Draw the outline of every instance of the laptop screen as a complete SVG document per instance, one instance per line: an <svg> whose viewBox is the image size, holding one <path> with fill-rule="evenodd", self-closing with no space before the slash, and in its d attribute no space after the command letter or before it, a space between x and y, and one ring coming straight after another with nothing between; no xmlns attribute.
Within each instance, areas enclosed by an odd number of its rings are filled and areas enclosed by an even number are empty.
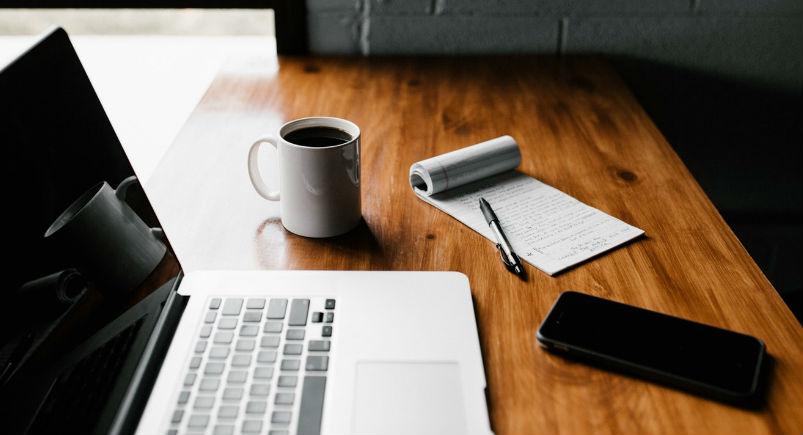
<svg viewBox="0 0 803 435"><path fill-rule="evenodd" d="M3 153L0 174L2 178L5 266L1 276L3 301L0 308L0 389L49 338L57 348L50 355L61 356L152 290L177 274L178 267L154 213L66 33L61 29L55 29L0 71L0 141Z"/></svg>

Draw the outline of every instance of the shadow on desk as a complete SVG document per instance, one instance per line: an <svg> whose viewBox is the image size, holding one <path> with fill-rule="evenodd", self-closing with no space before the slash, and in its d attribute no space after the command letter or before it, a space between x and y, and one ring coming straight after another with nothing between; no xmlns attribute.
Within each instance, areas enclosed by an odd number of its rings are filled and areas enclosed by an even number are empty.
<svg viewBox="0 0 803 435"><path fill-rule="evenodd" d="M347 233L336 237L326 238L308 238L291 233L283 227L279 217L264 220L257 228L255 235L255 247L260 266L266 269L273 269L279 267L290 269L315 270L324 268L323 265L327 265L326 269L359 270L389 270L391 267L378 239L364 219L353 229ZM331 267L332 262L338 263L337 258L342 258L341 267Z"/></svg>
<svg viewBox="0 0 803 435"><path fill-rule="evenodd" d="M689 394L710 401L714 401L738 408L757 413L765 411L768 404L767 399L774 380L774 369L776 362L768 352L762 364L757 392L754 396L743 401L736 402L724 399L718 398L689 389L651 380L634 373L621 371L618 367L601 361L590 362L569 353L556 354L539 347L538 357L548 356L555 359L557 364L575 364L590 365L597 369L611 374L615 376L620 376L640 382L648 382L659 387L673 389L683 394Z"/></svg>
<svg viewBox="0 0 803 435"><path fill-rule="evenodd" d="M681 158L737 236L799 320L803 322L803 275L797 265L799 247L803 240L803 149L803 95L799 89L785 91L755 84L696 72L661 63L619 56L611 59L647 112Z"/></svg>

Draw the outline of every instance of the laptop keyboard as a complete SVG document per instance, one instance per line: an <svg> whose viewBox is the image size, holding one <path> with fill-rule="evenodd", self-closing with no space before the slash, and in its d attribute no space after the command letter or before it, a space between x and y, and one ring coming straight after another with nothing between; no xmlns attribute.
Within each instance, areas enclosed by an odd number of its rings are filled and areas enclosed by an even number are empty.
<svg viewBox="0 0 803 435"><path fill-rule="evenodd" d="M321 423L327 371L329 366L336 300L321 298L233 298L210 298L199 324L192 352L188 359L176 405L171 414L168 435L203 433L217 435L242 434L297 435L319 435Z"/></svg>

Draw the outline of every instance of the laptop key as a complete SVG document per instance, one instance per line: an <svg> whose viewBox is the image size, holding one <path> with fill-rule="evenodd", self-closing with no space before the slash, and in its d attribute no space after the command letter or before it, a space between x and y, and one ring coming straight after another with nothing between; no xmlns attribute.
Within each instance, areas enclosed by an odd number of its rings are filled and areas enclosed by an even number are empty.
<svg viewBox="0 0 803 435"><path fill-rule="evenodd" d="M288 301L287 299L271 299L269 303L266 317L269 319L284 319L286 312L287 305Z"/></svg>
<svg viewBox="0 0 803 435"><path fill-rule="evenodd" d="M246 307L248 309L263 309L265 305L265 299L263 298L251 298L247 300Z"/></svg>
<svg viewBox="0 0 803 435"><path fill-rule="evenodd" d="M236 354L232 359L232 366L239 367L246 367L250 366L251 362L251 354Z"/></svg>
<svg viewBox="0 0 803 435"><path fill-rule="evenodd" d="M194 409L211 409L216 399L212 396L198 396L195 401L194 405Z"/></svg>
<svg viewBox="0 0 803 435"><path fill-rule="evenodd" d="M293 299L290 310L290 316L289 314L288 324L291 326L305 326L307 323L307 318L309 306L310 302L309 299Z"/></svg>
<svg viewBox="0 0 803 435"><path fill-rule="evenodd" d="M228 387L225 388L222 396L223 400L240 400L244 393L244 389L237 387Z"/></svg>
<svg viewBox="0 0 803 435"><path fill-rule="evenodd" d="M216 425L213 431L213 435L233 435L234 433L234 426L232 425Z"/></svg>
<svg viewBox="0 0 803 435"><path fill-rule="evenodd" d="M223 304L222 315L227 316L234 316L239 315L243 304L243 298L227 298Z"/></svg>
<svg viewBox="0 0 803 435"><path fill-rule="evenodd" d="M307 357L306 365L305 367L307 371L327 371L328 367L328 356L322 356L312 355Z"/></svg>
<svg viewBox="0 0 803 435"><path fill-rule="evenodd" d="M255 340L251 339L240 339L239 341L238 339L235 349L237 351L250 351L254 350L255 346Z"/></svg>
<svg viewBox="0 0 803 435"><path fill-rule="evenodd" d="M295 387L297 384L297 378L299 377L295 376L286 375L284 376L279 376L277 384L280 387Z"/></svg>
<svg viewBox="0 0 803 435"><path fill-rule="evenodd" d="M229 331L219 331L221 332L216 332L214 338L214 343L217 344L229 344L232 342L233 338L233 333Z"/></svg>
<svg viewBox="0 0 803 435"><path fill-rule="evenodd" d="M253 396L268 396L270 390L270 386L267 384L252 384L250 390L250 395Z"/></svg>
<svg viewBox="0 0 803 435"><path fill-rule="evenodd" d="M215 310L219 308L221 303L221 298L212 298L209 305L209 309Z"/></svg>
<svg viewBox="0 0 803 435"><path fill-rule="evenodd" d="M331 337L333 332L333 330L332 326L324 326L322 329L322 337Z"/></svg>
<svg viewBox="0 0 803 435"><path fill-rule="evenodd" d="M289 435L289 432L286 430L270 430L268 433L268 435Z"/></svg>
<svg viewBox="0 0 803 435"><path fill-rule="evenodd" d="M276 350L264 350L258 352L257 357L257 362L262 363L268 363L275 362L277 354Z"/></svg>
<svg viewBox="0 0 803 435"><path fill-rule="evenodd" d="M330 340L310 340L308 347L308 351L330 351Z"/></svg>
<svg viewBox="0 0 803 435"><path fill-rule="evenodd" d="M188 426L191 428L204 428L208 425L209 421L209 415L197 414L192 414L189 420Z"/></svg>
<svg viewBox="0 0 803 435"><path fill-rule="evenodd" d="M303 340L305 337L305 331L304 329L296 328L292 328L287 330L286 335L286 339L289 340Z"/></svg>
<svg viewBox="0 0 803 435"><path fill-rule="evenodd" d="M191 369L196 369L200 367L201 362L202 358L198 356L194 356L196 357L192 357L191 360L189 367Z"/></svg>
<svg viewBox="0 0 803 435"><path fill-rule="evenodd" d="M184 382L184 386L185 386L189 387L193 385L196 379L197 375L194 373L188 373L185 378Z"/></svg>
<svg viewBox="0 0 803 435"><path fill-rule="evenodd" d="M320 376L306 376L303 382L298 422L297 435L320 435L323 405L326 381L326 377Z"/></svg>
<svg viewBox="0 0 803 435"><path fill-rule="evenodd" d="M205 316L204 322L207 323L214 323L217 317L217 311L208 311Z"/></svg>
<svg viewBox="0 0 803 435"><path fill-rule="evenodd" d="M263 332L268 333L279 333L282 331L283 325L281 322L266 322L264 328L263 327Z"/></svg>
<svg viewBox="0 0 803 435"><path fill-rule="evenodd" d="M202 353L204 352L206 348L207 342L206 340L199 340L196 344L195 349L195 353Z"/></svg>
<svg viewBox="0 0 803 435"><path fill-rule="evenodd" d="M239 406L235 405L225 405L220 407L218 411L218 418L223 419L236 418L239 414Z"/></svg>
<svg viewBox="0 0 803 435"><path fill-rule="evenodd" d="M182 410L175 410L173 414L171 419L171 423L176 424L181 423L182 419L183 419L184 411Z"/></svg>
<svg viewBox="0 0 803 435"><path fill-rule="evenodd" d="M332 312L327 312L325 316L325 318L324 322L327 323L333 323L334 319L334 313Z"/></svg>
<svg viewBox="0 0 803 435"><path fill-rule="evenodd" d="M185 404L187 403L190 396L190 391L185 390L180 392L177 402L179 404Z"/></svg>
<svg viewBox="0 0 803 435"><path fill-rule="evenodd" d="M210 351L209 358L212 359L226 359L229 354L230 350L228 347L218 346L213 346Z"/></svg>
<svg viewBox="0 0 803 435"><path fill-rule="evenodd" d="M330 310L331 310L335 309L335 305L336 303L335 299L326 299L325 304L325 309Z"/></svg>
<svg viewBox="0 0 803 435"><path fill-rule="evenodd" d="M241 384L246 382L248 376L248 372L243 370L230 370L227 377L227 382L230 384Z"/></svg>
<svg viewBox="0 0 803 435"><path fill-rule="evenodd" d="M287 393L276 393L274 403L278 405L292 405L294 402L295 394L291 392Z"/></svg>
<svg viewBox="0 0 803 435"><path fill-rule="evenodd" d="M283 353L286 355L301 355L303 349L303 345L302 344L298 344L292 343L294 344L285 344Z"/></svg>
<svg viewBox="0 0 803 435"><path fill-rule="evenodd" d="M242 433L259 433L262 428L262 421L258 420L244 420L242 427Z"/></svg>
<svg viewBox="0 0 803 435"><path fill-rule="evenodd" d="M212 325L205 325L201 327L200 334L199 333L200 338L207 338L211 335L212 329Z"/></svg>
<svg viewBox="0 0 803 435"><path fill-rule="evenodd" d="M246 411L245 409L246 414L264 414L267 409L267 402L263 401L249 401L246 405Z"/></svg>
<svg viewBox="0 0 803 435"><path fill-rule="evenodd" d="M275 423L284 424L290 423L291 419L291 412L283 411L273 411L271 418L271 423Z"/></svg>
<svg viewBox="0 0 803 435"><path fill-rule="evenodd" d="M200 391L212 392L217 390L219 386L219 382L220 382L218 378L204 378L201 382L199 388Z"/></svg>
<svg viewBox="0 0 803 435"><path fill-rule="evenodd" d="M237 322L238 319L234 317L223 317L225 318L221 318L218 324L218 329L223 330L228 330L235 329L237 325L238 321Z"/></svg>
<svg viewBox="0 0 803 435"><path fill-rule="evenodd" d="M243 325L240 330L240 336L245 336L254 337L258 335L258 325Z"/></svg>
<svg viewBox="0 0 803 435"><path fill-rule="evenodd" d="M246 322L252 323L256 323L260 322L262 317L262 313L261 311L257 311L249 310L244 314L243 321Z"/></svg>
<svg viewBox="0 0 803 435"><path fill-rule="evenodd" d="M277 348L279 344L280 339L279 336L262 336L260 346L264 348Z"/></svg>
<svg viewBox="0 0 803 435"><path fill-rule="evenodd" d="M298 371L300 367L300 360L296 359L286 359L281 362L281 370L284 371Z"/></svg>
<svg viewBox="0 0 803 435"><path fill-rule="evenodd" d="M273 371L274 371L273 367L267 367L261 366L255 368L253 377L256 379L271 379L273 375Z"/></svg>
<svg viewBox="0 0 803 435"><path fill-rule="evenodd" d="M314 323L321 323L323 319L323 313L321 312L313 312L311 316L311 322Z"/></svg>
<svg viewBox="0 0 803 435"><path fill-rule="evenodd" d="M208 362L205 367L204 374L207 375L218 375L223 373L224 368L224 364L219 362Z"/></svg>

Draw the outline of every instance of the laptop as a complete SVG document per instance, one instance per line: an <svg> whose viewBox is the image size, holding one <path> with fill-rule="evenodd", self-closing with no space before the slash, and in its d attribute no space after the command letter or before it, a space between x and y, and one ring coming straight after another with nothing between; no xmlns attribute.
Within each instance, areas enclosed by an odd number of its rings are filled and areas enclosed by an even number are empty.
<svg viewBox="0 0 803 435"><path fill-rule="evenodd" d="M140 185L121 145L64 30L55 27L0 71L0 142L3 146L2 173L6 251L0 331L0 418L4 433L191 434L440 434L490 434L483 365L468 279L455 272L183 271L169 244L169 234L159 235L159 220ZM108 240L125 240L119 221L79 212L102 197L104 188L114 192L103 204L115 204L133 215L137 229L126 237L140 237L153 247L164 246L150 262L139 261L134 243L120 242L107 252ZM91 222L72 232L81 236L51 240L43 235L65 231L80 217Z"/></svg>

